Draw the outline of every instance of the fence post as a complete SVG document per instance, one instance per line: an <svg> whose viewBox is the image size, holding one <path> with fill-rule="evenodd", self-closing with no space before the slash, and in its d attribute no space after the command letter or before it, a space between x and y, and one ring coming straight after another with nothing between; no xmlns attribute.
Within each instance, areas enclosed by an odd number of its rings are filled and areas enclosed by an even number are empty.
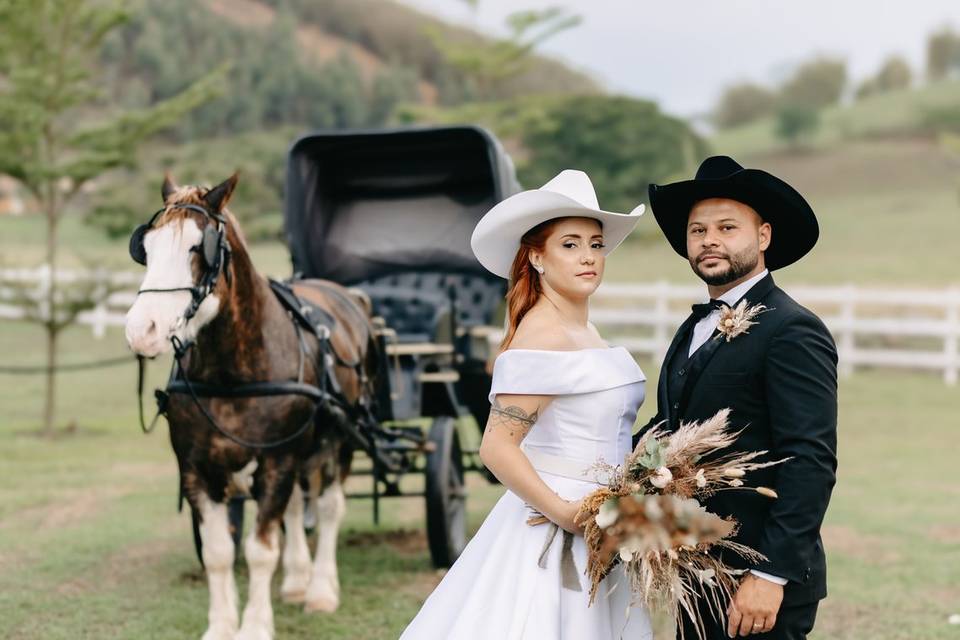
<svg viewBox="0 0 960 640"><path fill-rule="evenodd" d="M655 310L656 318L654 329L654 339L655 351L652 355L657 362L662 361L666 354L667 349L669 345L668 334L669 328L669 285L667 281L663 280L658 280L656 288Z"/></svg>
<svg viewBox="0 0 960 640"><path fill-rule="evenodd" d="M856 294L856 288L849 284L845 287L846 291L841 307L840 322L839 367L840 375L846 377L853 373L855 365L855 308L857 303Z"/></svg>
<svg viewBox="0 0 960 640"><path fill-rule="evenodd" d="M36 272L37 280L37 306L38 314L41 320L46 322L52 319L52 314L54 310L50 308L48 297L49 291L52 284L53 273L49 263L45 263L38 268Z"/></svg>
<svg viewBox="0 0 960 640"><path fill-rule="evenodd" d="M958 374L960 374L960 349L958 345L960 341L960 288L953 287L948 291L946 320L947 324L947 332L944 342L945 363L944 374L944 382L949 385L956 385L958 381Z"/></svg>
<svg viewBox="0 0 960 640"><path fill-rule="evenodd" d="M98 268L94 274L96 282L91 295L97 303L93 311L91 322L92 326L93 335L95 339L103 339L106 333L107 317L107 297L106 293L109 289L110 274L104 268Z"/></svg>

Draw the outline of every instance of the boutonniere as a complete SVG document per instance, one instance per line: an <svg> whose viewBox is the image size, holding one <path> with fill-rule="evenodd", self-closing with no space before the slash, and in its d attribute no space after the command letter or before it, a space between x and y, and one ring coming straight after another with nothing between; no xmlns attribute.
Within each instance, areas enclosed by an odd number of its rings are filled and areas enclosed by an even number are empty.
<svg viewBox="0 0 960 640"><path fill-rule="evenodd" d="M725 338L727 343L742 334L748 333L748 329L758 323L753 319L769 309L762 304L758 304L747 307L748 301L744 299L734 307L723 305L720 310L720 317L718 321L717 328L720 333L715 339Z"/></svg>

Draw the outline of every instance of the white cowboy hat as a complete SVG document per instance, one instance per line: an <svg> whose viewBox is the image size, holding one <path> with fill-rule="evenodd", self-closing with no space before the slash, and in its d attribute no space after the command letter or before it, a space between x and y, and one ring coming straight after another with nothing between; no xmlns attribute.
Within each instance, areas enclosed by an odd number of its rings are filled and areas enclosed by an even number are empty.
<svg viewBox="0 0 960 640"><path fill-rule="evenodd" d="M629 214L609 212L599 209L597 198L592 184L587 174L581 171L568 169L561 172L541 188L520 192L502 201L489 210L477 224L471 238L471 247L478 260L486 269L499 276L508 279L513 261L520 247L521 237L533 227L548 220L561 217L585 217L598 220L602 225L605 246L603 253L607 256L631 233L646 208L642 203Z"/></svg>

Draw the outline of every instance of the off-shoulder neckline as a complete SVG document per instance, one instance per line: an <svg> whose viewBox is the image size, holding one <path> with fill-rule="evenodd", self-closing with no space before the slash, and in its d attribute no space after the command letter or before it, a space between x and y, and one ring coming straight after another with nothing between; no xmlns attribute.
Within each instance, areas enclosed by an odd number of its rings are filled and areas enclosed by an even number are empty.
<svg viewBox="0 0 960 640"><path fill-rule="evenodd" d="M619 349L625 349L625 347L621 345L612 345L614 346L600 347L592 347L568 350L533 349L517 348L510 348L500 353L499 355L503 355L510 352L523 352L546 353L577 353L589 351L607 351Z"/></svg>

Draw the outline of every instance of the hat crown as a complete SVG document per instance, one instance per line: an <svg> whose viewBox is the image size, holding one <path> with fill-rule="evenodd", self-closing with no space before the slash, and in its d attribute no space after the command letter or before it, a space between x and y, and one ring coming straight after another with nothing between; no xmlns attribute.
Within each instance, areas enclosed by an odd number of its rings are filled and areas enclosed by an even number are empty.
<svg viewBox="0 0 960 640"><path fill-rule="evenodd" d="M695 177L696 180L718 180L726 178L740 171L744 171L744 167L728 156L712 156L704 160L699 167Z"/></svg>
<svg viewBox="0 0 960 640"><path fill-rule="evenodd" d="M540 191L550 191L565 196L590 209L599 209L597 197L591 181L587 174L583 171L567 169L561 172L542 187Z"/></svg>

